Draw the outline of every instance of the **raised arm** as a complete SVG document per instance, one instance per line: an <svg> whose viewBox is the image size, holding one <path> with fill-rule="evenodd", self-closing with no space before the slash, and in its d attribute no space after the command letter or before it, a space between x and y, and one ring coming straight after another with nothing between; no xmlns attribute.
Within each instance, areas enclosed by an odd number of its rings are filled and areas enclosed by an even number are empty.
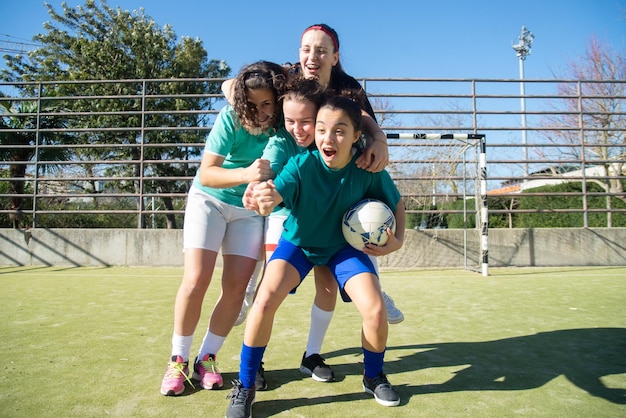
<svg viewBox="0 0 626 418"><path fill-rule="evenodd" d="M232 94L233 96L232 90L234 86L234 81L236 80L231 78L224 81L221 86L221 89L226 99L229 104L232 104Z"/></svg>

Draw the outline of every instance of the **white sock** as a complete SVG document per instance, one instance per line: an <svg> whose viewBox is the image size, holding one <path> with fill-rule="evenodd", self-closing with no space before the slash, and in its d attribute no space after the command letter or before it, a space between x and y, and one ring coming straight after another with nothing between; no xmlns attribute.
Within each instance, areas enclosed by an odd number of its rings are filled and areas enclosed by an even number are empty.
<svg viewBox="0 0 626 418"><path fill-rule="evenodd" d="M334 311L325 311L313 304L311 310L311 324L306 349L306 357L307 357L313 354L320 354L322 345L326 333L329 327Z"/></svg>
<svg viewBox="0 0 626 418"><path fill-rule="evenodd" d="M199 358L203 358L207 354L211 354L216 355L223 345L226 338L212 333L208 330L207 330L200 348L198 356Z"/></svg>
<svg viewBox="0 0 626 418"><path fill-rule="evenodd" d="M191 348L193 341L193 334L189 336L183 336L173 333L172 340L172 356L180 356L184 361L188 361L190 354Z"/></svg>
<svg viewBox="0 0 626 418"><path fill-rule="evenodd" d="M255 269L249 281L248 285L246 289L246 294L253 294L255 291L258 280L259 277L264 266L265 262L264 260L258 260Z"/></svg>

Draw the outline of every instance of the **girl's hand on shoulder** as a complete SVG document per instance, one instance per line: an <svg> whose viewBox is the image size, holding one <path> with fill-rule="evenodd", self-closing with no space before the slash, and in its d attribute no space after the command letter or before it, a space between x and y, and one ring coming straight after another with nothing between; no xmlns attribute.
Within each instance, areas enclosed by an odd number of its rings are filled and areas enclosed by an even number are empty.
<svg viewBox="0 0 626 418"><path fill-rule="evenodd" d="M360 168L372 172L380 172L389 164L389 154L387 144L381 141L373 141L367 148L366 147L354 163Z"/></svg>
<svg viewBox="0 0 626 418"><path fill-rule="evenodd" d="M247 183L264 181L270 178L274 174L270 167L270 161L265 159L257 159L248 167L244 169L244 179L243 183Z"/></svg>
<svg viewBox="0 0 626 418"><path fill-rule="evenodd" d="M398 250L402 247L402 242L394 235L390 228L387 229L388 240L386 244L382 246L378 246L373 244L367 244L363 250L363 252L369 255L377 257L386 255Z"/></svg>

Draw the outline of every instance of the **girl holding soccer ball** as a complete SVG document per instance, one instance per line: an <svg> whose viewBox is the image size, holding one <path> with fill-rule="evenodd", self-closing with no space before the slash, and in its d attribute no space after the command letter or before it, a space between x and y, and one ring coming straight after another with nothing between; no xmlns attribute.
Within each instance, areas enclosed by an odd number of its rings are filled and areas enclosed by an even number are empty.
<svg viewBox="0 0 626 418"><path fill-rule="evenodd" d="M389 232L389 239L386 245L374 248L367 245L366 252L379 256L388 254L400 248L404 239L405 213L400 194L387 171L373 173L359 169L354 163L359 154L353 152L353 144L359 140L361 115L359 106L347 97L333 96L323 104L317 114L315 139L317 150L311 153L303 153L291 159L276 178L256 185L253 195L260 215L268 215L280 203L292 211L285 223L285 230L272 257L268 262L264 278L257 290L257 296L248 316L240 358L239 380L235 380L226 416L231 417L250 416L255 396L255 376L270 338L275 313L287 294L301 282L315 265L325 265L332 271L344 301L352 301L362 317L362 347L364 355L363 389L384 406L397 406L400 401L400 396L389 382L383 370L388 328L385 307L376 271L368 255L348 245L341 231L341 220L345 211L364 196L384 201L393 210L397 225L396 234Z"/></svg>

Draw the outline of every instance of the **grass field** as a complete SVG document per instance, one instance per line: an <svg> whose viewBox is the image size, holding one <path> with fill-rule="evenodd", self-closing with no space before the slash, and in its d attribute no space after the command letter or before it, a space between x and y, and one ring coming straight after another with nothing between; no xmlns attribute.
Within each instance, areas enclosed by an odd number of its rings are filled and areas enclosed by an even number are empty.
<svg viewBox="0 0 626 418"><path fill-rule="evenodd" d="M337 383L317 383L297 370L306 343L313 282L307 278L296 295L289 296L279 311L265 361L270 390L258 393L253 416L312 417L493 417L514 416L559 417L626 417L626 267L574 267L546 269L525 268L491 269L489 277L461 270L385 271L382 275L383 287L405 314L405 322L390 327L385 370L403 398L398 408L384 408L361 389L360 317L352 305L339 302L322 353L336 373ZM0 311L1 334L0 417L224 417L229 390L199 391L189 388L180 398L160 396L159 387L170 350L174 297L182 275L182 268L128 268L0 267L1 298ZM227 388L236 376L243 327L234 328L218 358ZM220 285L218 274L208 294L192 354L196 354Z"/></svg>

